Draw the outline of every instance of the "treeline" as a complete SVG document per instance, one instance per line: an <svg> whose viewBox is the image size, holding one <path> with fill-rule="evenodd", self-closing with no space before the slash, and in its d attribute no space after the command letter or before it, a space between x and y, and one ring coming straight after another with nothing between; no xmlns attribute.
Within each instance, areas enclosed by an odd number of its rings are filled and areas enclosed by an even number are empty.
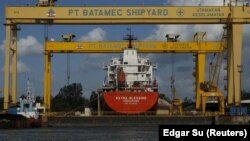
<svg viewBox="0 0 250 141"><path fill-rule="evenodd" d="M57 112L64 111L76 111L80 110L81 111L86 107L88 107L92 109L93 111L97 111L98 107L98 92L94 91L93 90L89 98L85 98L83 93L83 89L81 83L74 83L69 85L68 85L61 88L56 96L52 98L51 105L51 111L59 111ZM103 105L104 103L102 99L100 97L100 106L101 108L105 107Z"/></svg>
<svg viewBox="0 0 250 141"><path fill-rule="evenodd" d="M56 96L52 98L51 105L51 110L54 111L76 111L81 109L87 104L89 100L83 97L83 89L81 83L72 83L72 84L65 86L61 88Z"/></svg>
<svg viewBox="0 0 250 141"><path fill-rule="evenodd" d="M100 92L94 91L93 90L89 98L86 98L84 97L83 88L81 84L82 83L72 83L72 84L65 86L62 87L56 95L55 97L52 97L51 104L51 111L75 111L82 110L86 107L88 107L92 109L93 111L97 111L98 107L98 94L100 95ZM243 90L241 93L241 96L242 100L246 99L250 99L250 91ZM160 98L167 100L169 102L172 100L163 94L160 94ZM41 103L43 103L43 99L41 96L37 96L36 98L36 102ZM3 103L4 101L2 97L0 97L0 111L4 110L3 109ZM101 109L104 107L104 102L102 98L100 96L100 105ZM184 99L184 103L186 103L188 105L193 102L189 100L191 99L185 98Z"/></svg>
<svg viewBox="0 0 250 141"><path fill-rule="evenodd" d="M3 109L4 100L3 97L0 97L0 111L4 110Z"/></svg>
<svg viewBox="0 0 250 141"><path fill-rule="evenodd" d="M249 99L250 99L250 91L243 90L242 92L241 90L241 98L242 100Z"/></svg>

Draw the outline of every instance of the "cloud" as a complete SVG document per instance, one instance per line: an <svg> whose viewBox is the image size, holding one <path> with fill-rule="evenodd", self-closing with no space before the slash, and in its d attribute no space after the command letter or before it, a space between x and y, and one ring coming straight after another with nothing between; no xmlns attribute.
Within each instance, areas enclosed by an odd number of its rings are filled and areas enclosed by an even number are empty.
<svg viewBox="0 0 250 141"><path fill-rule="evenodd" d="M99 28L95 28L91 31L87 33L88 34L83 36L78 40L83 41L102 41L106 40L106 31L101 28L97 27Z"/></svg>
<svg viewBox="0 0 250 141"><path fill-rule="evenodd" d="M149 36L144 39L146 41L166 41L166 34L179 34L180 36L180 40L188 40L192 38L193 37L189 35L189 32L194 31L192 30L193 26L191 25L156 25L156 26L153 30Z"/></svg>
<svg viewBox="0 0 250 141"><path fill-rule="evenodd" d="M161 24L156 26L152 31L144 40L149 41L166 41L166 34L180 34L179 41L193 41L193 35L197 32L207 32L207 41L220 41L222 36L223 29L223 25L165 25ZM177 92L180 96L185 97L185 96L192 97L194 96L194 92L195 84L194 86L195 79L192 75L194 65L193 58L192 54L176 54L175 61L175 71L176 79L175 83L178 90ZM166 75L169 73L171 74L172 55L164 54L148 54L148 57L151 58L154 63L158 63L159 69L159 76ZM213 6L223 5L223 1L215 0L167 0L165 5L172 6L196 6L200 5ZM168 77L158 77L161 87L166 84L166 81L169 81L170 74ZM166 88L161 89L165 92L171 93L170 88ZM225 73L225 71L221 71L222 77ZM209 57L206 58L209 60ZM208 70L205 71L208 73ZM164 73L160 71L166 72Z"/></svg>
<svg viewBox="0 0 250 141"><path fill-rule="evenodd" d="M43 45L41 43L40 44L36 38L30 35L29 35L25 38L21 38L18 42L18 51L20 55L33 55L42 54L43 52Z"/></svg>
<svg viewBox="0 0 250 141"><path fill-rule="evenodd" d="M146 41L166 41L166 34L178 34L180 35L179 40L182 41L192 41L193 39L193 35L197 32L207 32L207 40L210 41L219 41L223 31L223 25L156 25L156 26L153 30L149 36L144 39Z"/></svg>
<svg viewBox="0 0 250 141"><path fill-rule="evenodd" d="M96 62L94 63L90 61L85 61L84 63L80 64L80 66L79 67L81 72L85 72L86 73L95 71L100 70L102 70L102 64L101 63L103 62Z"/></svg>
<svg viewBox="0 0 250 141"><path fill-rule="evenodd" d="M87 35L83 35L85 36L80 37L79 41L105 41L107 37L106 32L106 31L99 27L98 28L94 28L94 29L87 33ZM89 55L89 57L97 59L100 58L101 55L97 53L93 53Z"/></svg>
<svg viewBox="0 0 250 141"><path fill-rule="evenodd" d="M17 61L17 73L20 74L29 73L31 70L26 64L21 61ZM10 66L10 71L12 74L12 63ZM0 70L4 71L4 67Z"/></svg>
<svg viewBox="0 0 250 141"><path fill-rule="evenodd" d="M180 36L180 40L183 41L188 41L193 39L193 34L194 36L195 32L207 32L208 38L208 40L215 40L219 38L217 36L221 34L222 30L222 25L156 25L156 26L148 37L147 37L143 40L150 41L166 41L166 37L165 39L166 34L179 34ZM167 0L165 3L165 5L172 6L199 6L197 5L204 6L221 6L223 5L223 1L221 0Z"/></svg>
<svg viewBox="0 0 250 141"><path fill-rule="evenodd" d="M21 74L23 73L27 73L30 72L30 68L24 63L20 61L18 61L17 64L17 72Z"/></svg>
<svg viewBox="0 0 250 141"><path fill-rule="evenodd" d="M34 37L30 35L26 36L26 38L22 38L19 40L18 41L17 45L18 45L17 47L17 51L18 55L24 56L27 55L38 55L43 53L43 45ZM3 53L5 53L5 49L6 41L4 40L1 45L2 46L0 46Z"/></svg>

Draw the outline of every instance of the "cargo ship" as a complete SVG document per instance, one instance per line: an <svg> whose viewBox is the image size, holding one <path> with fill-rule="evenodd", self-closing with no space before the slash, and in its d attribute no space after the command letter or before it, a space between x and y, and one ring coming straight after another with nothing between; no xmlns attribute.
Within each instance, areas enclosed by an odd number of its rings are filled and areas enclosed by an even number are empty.
<svg viewBox="0 0 250 141"><path fill-rule="evenodd" d="M0 114L0 129L9 129L24 128L28 128L41 127L42 125L42 119L38 111L37 105L35 101L35 99L31 92L30 82L28 78L27 85L27 94L20 97L19 101L19 105L14 106L10 106L6 114Z"/></svg>
<svg viewBox="0 0 250 141"><path fill-rule="evenodd" d="M133 35L127 34L124 38L124 40L128 40L128 47L123 50L123 57L112 58L111 62L107 65L104 66L104 70L107 70L107 75L105 78L102 89L102 93L105 104L107 108L118 113L125 114L139 114L154 110L155 110L159 95L157 82L153 75L153 71L156 69L156 65L152 64L148 58L142 58L138 56L137 49L132 46L132 41L137 39Z"/></svg>

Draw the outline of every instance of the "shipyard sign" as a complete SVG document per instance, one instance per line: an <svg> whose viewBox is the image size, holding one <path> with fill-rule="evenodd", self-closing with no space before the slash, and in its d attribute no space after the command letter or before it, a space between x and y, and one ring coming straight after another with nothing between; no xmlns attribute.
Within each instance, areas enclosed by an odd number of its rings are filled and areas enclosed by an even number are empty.
<svg viewBox="0 0 250 141"><path fill-rule="evenodd" d="M133 8L129 9L131 8L125 10L121 8L117 8L103 9L99 8L87 9L72 8L68 9L68 16L77 16L92 17L90 16L98 17L102 16L107 17L126 16L167 16L168 14L168 9L166 8L159 8L155 9L151 8L138 8L138 9Z"/></svg>
<svg viewBox="0 0 250 141"><path fill-rule="evenodd" d="M96 17L103 18L101 17L114 18L136 18L134 17L141 18L197 18L202 17L213 18L218 17L222 18L226 18L228 14L227 15L228 11L223 8L219 7L205 7L207 8L202 7L192 8L188 7L182 8L184 7L174 7L176 8L170 7L137 7L126 8L122 7L118 8L114 7L110 8L93 8L87 7L89 8L69 8L67 12L67 16L72 17L80 18L81 17L92 18Z"/></svg>
<svg viewBox="0 0 250 141"><path fill-rule="evenodd" d="M175 9L168 7L159 7L155 8L151 7L145 8L146 7L134 8L135 7L129 8L116 8L112 7L114 8L69 8L68 11L68 16L71 17L163 17L173 18L188 17L223 17L228 15L223 10L223 8L217 7L200 8L195 8L191 10L188 10L188 8L175 8Z"/></svg>
<svg viewBox="0 0 250 141"><path fill-rule="evenodd" d="M24 19L39 18L44 19L42 18L64 19L62 20L69 19L73 20L76 19L103 19L107 18L114 19L122 19L131 18L136 19L140 18L147 19L163 19L167 18L172 19L177 18L175 19L183 18L187 19L192 18L227 18L230 12L230 8L226 7L215 7L217 6L203 7L192 6L186 7L174 7L158 6L154 7L146 6L140 6L138 7L22 7L22 9L15 7L7 7L6 18L20 18ZM242 14L248 13L250 9L246 9Z"/></svg>

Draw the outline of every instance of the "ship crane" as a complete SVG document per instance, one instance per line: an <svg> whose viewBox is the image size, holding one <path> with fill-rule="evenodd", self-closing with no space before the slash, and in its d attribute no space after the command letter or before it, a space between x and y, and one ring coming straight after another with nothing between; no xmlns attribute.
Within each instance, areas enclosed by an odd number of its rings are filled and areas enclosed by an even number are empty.
<svg viewBox="0 0 250 141"><path fill-rule="evenodd" d="M200 88L202 92L201 97L201 101L202 112L205 113L206 111L206 107L207 99L208 97L213 98L217 98L219 110L219 114L224 114L224 96L220 91L218 85L219 87L219 82L221 69L223 60L223 57L226 52L226 46L227 38L226 40L227 35L227 31L225 27L224 30L222 37L222 42L224 42L225 43L223 47L224 48L223 52L215 53L213 58L209 65L209 75L208 80L201 83L200 84ZM197 35L198 42L200 40L206 40L206 33L202 33L201 31L201 33Z"/></svg>

